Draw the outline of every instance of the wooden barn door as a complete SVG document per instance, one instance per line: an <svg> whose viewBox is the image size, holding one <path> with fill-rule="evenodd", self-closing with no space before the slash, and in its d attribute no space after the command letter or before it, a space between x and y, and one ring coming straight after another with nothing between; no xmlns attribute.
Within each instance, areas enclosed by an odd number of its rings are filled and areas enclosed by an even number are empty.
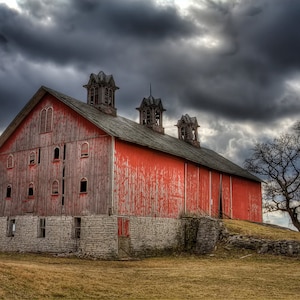
<svg viewBox="0 0 300 300"><path fill-rule="evenodd" d="M124 217L118 217L118 253L120 258L130 257L130 244L129 225L129 219Z"/></svg>

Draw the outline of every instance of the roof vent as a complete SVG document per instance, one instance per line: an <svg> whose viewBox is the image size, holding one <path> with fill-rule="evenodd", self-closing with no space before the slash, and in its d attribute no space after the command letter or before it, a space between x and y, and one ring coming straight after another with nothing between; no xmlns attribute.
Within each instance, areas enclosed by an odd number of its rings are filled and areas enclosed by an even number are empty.
<svg viewBox="0 0 300 300"><path fill-rule="evenodd" d="M87 89L87 103L90 105L95 107L101 111L107 114L112 114L110 115L116 116L115 100L115 91L120 88L116 86L112 75L106 75L102 70L97 74L92 73L87 84L83 86Z"/></svg>
<svg viewBox="0 0 300 300"><path fill-rule="evenodd" d="M165 110L163 107L162 102L160 98L154 98L151 93L151 88L150 90L150 96L147 98L143 98L143 99L139 108L135 108L140 111L140 124L141 124L151 129L160 133L164 133L163 122L163 113Z"/></svg>
<svg viewBox="0 0 300 300"><path fill-rule="evenodd" d="M198 125L197 118L195 117L190 117L187 113L186 115L182 115L181 119L178 122L176 126L178 127L178 137L180 140L184 140L184 141L193 145L193 146L200 147L200 143L198 139L198 127L201 127Z"/></svg>

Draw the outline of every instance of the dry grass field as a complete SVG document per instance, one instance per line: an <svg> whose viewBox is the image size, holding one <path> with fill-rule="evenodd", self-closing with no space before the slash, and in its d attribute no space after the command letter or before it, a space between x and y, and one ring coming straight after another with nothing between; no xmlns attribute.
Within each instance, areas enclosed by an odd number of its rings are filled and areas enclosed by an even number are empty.
<svg viewBox="0 0 300 300"><path fill-rule="evenodd" d="M228 251L219 247L213 255L197 257L185 255L154 258L149 258L138 261L112 261L86 260L75 258L62 258L44 255L0 253L0 299L298 299L300 294L300 259L266 255L259 255L248 250ZM243 231L240 227L245 225L230 224L232 231L238 230ZM285 231L285 238L290 235L294 232ZM264 229L258 229L261 235ZM300 234L296 232L296 238Z"/></svg>
<svg viewBox="0 0 300 300"><path fill-rule="evenodd" d="M266 224L255 223L247 221L235 220L227 219L229 220L224 220L226 226L230 233L240 234L247 235L254 237L275 240L296 240L300 241L300 232L294 231L280 227L270 225Z"/></svg>

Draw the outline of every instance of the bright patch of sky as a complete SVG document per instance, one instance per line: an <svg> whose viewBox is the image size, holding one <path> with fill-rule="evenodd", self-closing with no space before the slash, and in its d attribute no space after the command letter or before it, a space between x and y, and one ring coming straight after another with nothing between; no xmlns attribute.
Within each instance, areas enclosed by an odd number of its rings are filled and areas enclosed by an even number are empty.
<svg viewBox="0 0 300 300"><path fill-rule="evenodd" d="M4 3L9 7L19 10L19 5L18 7L17 1L13 0L0 0L0 3Z"/></svg>

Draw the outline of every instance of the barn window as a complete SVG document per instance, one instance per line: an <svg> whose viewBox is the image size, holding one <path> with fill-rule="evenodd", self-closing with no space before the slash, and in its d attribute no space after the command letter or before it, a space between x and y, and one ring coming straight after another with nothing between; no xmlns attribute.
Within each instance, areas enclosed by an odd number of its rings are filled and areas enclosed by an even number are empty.
<svg viewBox="0 0 300 300"><path fill-rule="evenodd" d="M12 189L11 185L8 185L7 187L6 194L6 198L11 198L11 195Z"/></svg>
<svg viewBox="0 0 300 300"><path fill-rule="evenodd" d="M86 193L87 191L87 180L86 178L82 178L80 182L80 193Z"/></svg>
<svg viewBox="0 0 300 300"><path fill-rule="evenodd" d="M54 160L58 160L59 158L60 150L57 146L54 150Z"/></svg>
<svg viewBox="0 0 300 300"><path fill-rule="evenodd" d="M53 195L57 195L59 192L59 184L57 180L55 180L54 182L53 180L52 187L52 193Z"/></svg>
<svg viewBox="0 0 300 300"><path fill-rule="evenodd" d="M14 166L14 161L13 156L14 155L10 154L7 159L7 168L13 168Z"/></svg>
<svg viewBox="0 0 300 300"><path fill-rule="evenodd" d="M81 157L88 157L89 153L89 147L88 143L83 143L81 146Z"/></svg>
<svg viewBox="0 0 300 300"><path fill-rule="evenodd" d="M34 195L34 187L33 183L30 183L28 189L28 195L29 197L33 197Z"/></svg>
<svg viewBox="0 0 300 300"><path fill-rule="evenodd" d="M29 159L29 163L30 165L34 165L36 162L36 154L33 150L30 154Z"/></svg>
<svg viewBox="0 0 300 300"><path fill-rule="evenodd" d="M38 237L43 238L45 238L46 234L46 220L45 218L41 218L40 217L39 222Z"/></svg>
<svg viewBox="0 0 300 300"><path fill-rule="evenodd" d="M40 133L44 133L52 131L53 115L53 111L52 107L48 107L43 109L40 114Z"/></svg>
<svg viewBox="0 0 300 300"><path fill-rule="evenodd" d="M53 114L53 110L50 106L47 111L46 127L46 132L50 132L52 129L52 124Z"/></svg>
<svg viewBox="0 0 300 300"><path fill-rule="evenodd" d="M41 111L40 118L40 133L42 133L46 132L46 119L47 111L48 110L44 109Z"/></svg>
<svg viewBox="0 0 300 300"><path fill-rule="evenodd" d="M74 220L74 238L76 239L80 239L81 235L81 218L79 217L75 217Z"/></svg>
<svg viewBox="0 0 300 300"><path fill-rule="evenodd" d="M8 219L7 228L7 236L9 237L13 237L15 236L16 228L16 223L15 219Z"/></svg>

